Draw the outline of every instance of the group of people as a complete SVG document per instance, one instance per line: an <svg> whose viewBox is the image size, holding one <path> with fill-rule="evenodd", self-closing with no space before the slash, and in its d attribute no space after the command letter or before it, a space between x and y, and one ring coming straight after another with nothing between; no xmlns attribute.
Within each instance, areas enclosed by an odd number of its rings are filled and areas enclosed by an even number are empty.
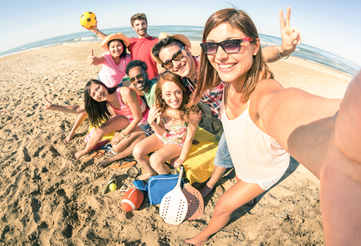
<svg viewBox="0 0 361 246"><path fill-rule="evenodd" d="M76 153L74 157L79 158L88 153L106 134L117 131L111 141L113 148L118 154L97 164L101 167L105 167L115 160L132 154L147 172L138 178L145 180L153 175L169 173L169 166L164 162L172 160L172 166L176 167L183 163L190 149L201 115L197 103L207 104L211 108L213 115L221 120L224 132L219 142L213 174L201 190L203 197L209 193L228 167L235 167L237 182L220 197L211 220L202 232L185 242L194 245L200 245L207 241L212 235L226 226L235 210L269 189L282 177L289 165L290 154L321 180L320 194L326 242L330 244L355 244L361 224L361 211L357 206L361 196L361 177L360 136L361 115L358 110L360 103L361 73L357 75L351 82L343 100L328 99L309 94L296 88L285 89L276 81L267 63L287 58L301 41L298 29L290 26L290 7L285 17L280 9L282 45L261 49L260 40L256 27L250 17L243 11L230 8L217 11L209 17L204 29L201 46L201 56L191 55L191 43L188 38L180 34L173 35L162 33L158 39L147 35L147 20L144 14L137 14L131 17L131 25L139 37L129 39L122 34L105 35L95 25L91 30L103 40L102 47L108 51L99 57L89 54L88 64L103 65L98 80L91 79L84 89L85 104L68 106L54 105L44 99L46 109L56 110L79 114L74 126L64 143L71 140L77 127L88 117L91 125L98 128L92 133L85 149ZM120 83L126 73L130 79L131 87L124 87ZM158 76L157 63L162 67ZM126 54L126 47L131 55Z"/></svg>

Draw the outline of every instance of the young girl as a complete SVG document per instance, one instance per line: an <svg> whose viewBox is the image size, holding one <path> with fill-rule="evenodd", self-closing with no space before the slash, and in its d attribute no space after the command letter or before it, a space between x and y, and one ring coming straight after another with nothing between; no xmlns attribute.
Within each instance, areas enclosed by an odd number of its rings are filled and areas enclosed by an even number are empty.
<svg viewBox="0 0 361 246"><path fill-rule="evenodd" d="M105 135L115 131L121 130L122 131L115 134L111 141L114 151L121 152L131 144L137 137L150 127L147 120L149 110L144 101L131 89L127 87L120 87L108 88L101 82L97 80L90 80L86 85L84 91L85 105L62 106L50 104L47 100L45 106L46 109L55 110L71 113L81 113L86 111L91 125L99 125L106 120L91 136L85 149L76 153L74 157L78 158L90 152L97 142L99 142L103 137ZM115 111L118 115L109 119L111 115L108 109L107 105ZM116 156L111 157L112 161L125 157L121 153ZM105 163L110 165L110 162ZM130 155L131 151L127 154Z"/></svg>
<svg viewBox="0 0 361 246"><path fill-rule="evenodd" d="M176 168L184 162L189 152L200 118L200 111L195 107L191 110L186 107L189 97L188 93L182 82L181 77L170 72L161 73L155 92L156 96L156 105L152 107L149 113L148 120L155 134L143 140L134 147L133 154L134 158L148 171L137 178L141 180L145 180L156 174L167 174L171 171L165 163L167 161L173 160L172 165ZM149 159L147 154L156 151Z"/></svg>
<svg viewBox="0 0 361 246"><path fill-rule="evenodd" d="M95 57L92 50L86 61L91 65L103 65L101 70L99 74L98 80L102 81L106 87L111 88L118 86L122 86L122 79L126 74L125 70L127 65L131 59L131 55L126 53L126 49L130 43L128 39L124 34L120 33L116 33L108 36L106 38L100 46L107 51L98 57ZM62 141L66 144L72 139L74 135L76 130L82 123L87 117L87 113L84 112L79 115L74 124L73 127L66 138ZM111 111L112 115L114 113Z"/></svg>
<svg viewBox="0 0 361 246"><path fill-rule="evenodd" d="M245 12L234 9L223 9L213 14L208 20L204 29L198 85L195 94L195 103L205 90L214 87L222 81L226 82L222 104L221 117L227 143L236 172L237 183L223 194L217 203L214 214L207 226L201 233L185 242L195 245L200 245L207 241L210 236L223 228L229 221L233 212L238 208L267 190L281 178L289 164L289 153L321 180L321 207L324 223L326 244L348 245L360 243L361 211L359 207L361 200L361 180L360 135L361 115L359 109L361 102L360 97L361 73L352 81L340 106L341 100L328 99L312 95L295 88L283 89L281 85L273 79L273 75L265 63L260 48L259 36L253 22Z"/></svg>

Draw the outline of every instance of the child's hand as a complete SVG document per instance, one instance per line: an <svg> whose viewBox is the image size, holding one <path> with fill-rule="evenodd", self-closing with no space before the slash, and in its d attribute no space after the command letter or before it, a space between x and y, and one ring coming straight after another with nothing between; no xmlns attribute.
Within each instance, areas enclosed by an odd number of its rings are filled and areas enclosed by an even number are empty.
<svg viewBox="0 0 361 246"><path fill-rule="evenodd" d="M182 165L184 161L185 160L179 157L175 159L174 159L172 163L172 165L175 169L176 168L181 165Z"/></svg>
<svg viewBox="0 0 361 246"><path fill-rule="evenodd" d="M44 95L43 99L44 107L45 110L52 110L53 104L48 101Z"/></svg>
<svg viewBox="0 0 361 246"><path fill-rule="evenodd" d="M150 110L148 116L148 120L149 124L153 123L157 118L158 117L162 115L162 112L161 114L160 109L155 106L153 106Z"/></svg>
<svg viewBox="0 0 361 246"><path fill-rule="evenodd" d="M94 58L93 48L90 54L87 59L87 63L90 65L94 64L94 60L95 56Z"/></svg>

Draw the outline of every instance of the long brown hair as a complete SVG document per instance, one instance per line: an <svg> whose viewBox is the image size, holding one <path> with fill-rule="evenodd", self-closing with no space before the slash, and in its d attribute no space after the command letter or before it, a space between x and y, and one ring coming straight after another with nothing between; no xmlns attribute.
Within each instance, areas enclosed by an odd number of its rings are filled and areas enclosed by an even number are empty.
<svg viewBox="0 0 361 246"><path fill-rule="evenodd" d="M259 36L255 25L250 17L244 11L231 8L220 10L211 15L207 21L204 30L202 39L203 43L207 38L209 34L213 29L221 24L226 23L233 27L240 30L248 37L253 39L252 43L256 43ZM206 90L217 86L221 81L220 77L209 61L206 54L201 49L201 54L197 87L191 100L192 105L193 104L197 103L200 99L202 95ZM246 78L246 80L242 89L243 96L242 97L242 102L247 102L251 94L254 90L258 81L267 78L273 78L273 73L271 72L263 58L261 50L253 57L252 66L248 72Z"/></svg>
<svg viewBox="0 0 361 246"><path fill-rule="evenodd" d="M164 83L169 81L173 82L181 89L183 94L183 98L181 104L177 110L179 109L181 118L186 114L188 114L189 110L187 106L189 99L189 95L188 91L184 85L183 85L181 77L169 71L167 71L159 75L159 79L156 86L155 94L156 98L155 101L156 105L160 110L163 114L169 107L166 103L162 97L162 87Z"/></svg>
<svg viewBox="0 0 361 246"><path fill-rule="evenodd" d="M88 114L88 118L92 126L97 127L101 124L108 120L111 116L110 112L108 110L106 101L102 102L98 102L91 97L90 94L90 86L93 84L98 84L104 86L107 90L109 94L112 94L116 92L117 87L109 88L105 86L105 84L98 80L92 79L90 80L89 80L84 89L84 93L85 109Z"/></svg>

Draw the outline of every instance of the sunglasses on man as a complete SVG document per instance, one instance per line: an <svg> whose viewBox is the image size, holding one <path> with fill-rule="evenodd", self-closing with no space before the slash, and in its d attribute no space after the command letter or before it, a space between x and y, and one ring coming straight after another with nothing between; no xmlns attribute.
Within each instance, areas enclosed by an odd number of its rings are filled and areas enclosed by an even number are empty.
<svg viewBox="0 0 361 246"><path fill-rule="evenodd" d="M178 61L182 60L184 56L182 52L183 49L184 51L184 47L181 47L181 49L173 55L172 59L168 60L163 63L162 64L161 66L166 69L168 70L172 68L173 66L173 61Z"/></svg>
<svg viewBox="0 0 361 246"><path fill-rule="evenodd" d="M226 40L219 43L213 42L207 42L205 41L200 44L205 54L209 55L213 55L216 54L219 46L228 54L235 53L239 52L241 49L241 43L244 42L249 42L254 40L249 37L245 37L247 38L240 39L236 39Z"/></svg>
<svg viewBox="0 0 361 246"><path fill-rule="evenodd" d="M129 79L131 83L135 82L136 79L139 80L143 79L143 76L141 72L140 74L139 74L134 77L129 78Z"/></svg>

